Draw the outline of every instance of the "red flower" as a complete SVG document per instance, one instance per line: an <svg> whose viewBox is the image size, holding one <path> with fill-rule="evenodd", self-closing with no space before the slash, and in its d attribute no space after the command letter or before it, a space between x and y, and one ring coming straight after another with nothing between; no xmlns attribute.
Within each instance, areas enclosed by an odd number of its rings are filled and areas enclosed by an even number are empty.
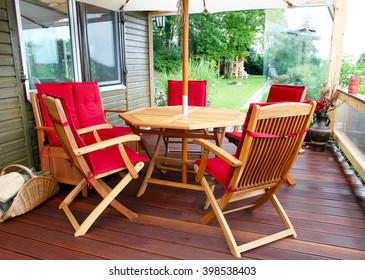
<svg viewBox="0 0 365 280"><path fill-rule="evenodd" d="M336 107L340 106L343 102L338 105L337 104L337 100L340 94L340 91L338 91L336 86L333 86L329 89L324 89L320 94L320 99L316 101L317 103L316 107L315 112L316 115L327 116L327 114L331 111L336 109Z"/></svg>

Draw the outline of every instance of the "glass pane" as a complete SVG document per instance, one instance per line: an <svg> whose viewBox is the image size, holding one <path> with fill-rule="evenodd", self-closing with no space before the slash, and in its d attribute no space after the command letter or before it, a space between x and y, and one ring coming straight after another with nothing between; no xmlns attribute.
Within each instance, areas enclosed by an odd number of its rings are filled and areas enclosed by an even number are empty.
<svg viewBox="0 0 365 280"><path fill-rule="evenodd" d="M69 23L67 15L67 7L66 0L49 0L45 1L37 0L28 0L26 1L20 0L20 7L23 32L22 33L25 45L28 76L30 89L34 89L37 82L42 83L70 81L73 79L73 69L72 65Z"/></svg>
<svg viewBox="0 0 365 280"><path fill-rule="evenodd" d="M323 82L327 80L328 70L328 63L330 51L330 43L332 28L332 19L326 7L309 7L280 10L268 10L267 13L265 29L265 46L264 69L264 75L275 83L288 84L297 84L307 86L307 94L306 98L319 98L319 94Z"/></svg>
<svg viewBox="0 0 365 280"><path fill-rule="evenodd" d="M120 58L118 50L119 46L118 25L116 13L105 9L90 5L87 5L87 33L89 49L91 79L97 81L102 84L107 82L109 84L114 82L116 83L121 81L120 68Z"/></svg>
<svg viewBox="0 0 365 280"><path fill-rule="evenodd" d="M361 154L365 157L365 115L362 113L354 109L345 103L336 109L335 125L335 129L343 133L352 143Z"/></svg>

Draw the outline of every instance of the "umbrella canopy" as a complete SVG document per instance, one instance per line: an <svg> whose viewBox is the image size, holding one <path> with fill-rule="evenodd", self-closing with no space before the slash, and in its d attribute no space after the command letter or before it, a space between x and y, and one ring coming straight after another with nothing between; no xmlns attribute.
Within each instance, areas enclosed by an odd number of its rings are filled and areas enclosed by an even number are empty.
<svg viewBox="0 0 365 280"><path fill-rule="evenodd" d="M202 13L205 9L210 13L245 10L266 9L277 9L303 5L303 4L325 2L329 0L269 0L261 1L233 0L156 0L152 1L140 0L78 0L79 2L83 2L116 11L150 11L175 12L182 17L183 38L182 43L183 48L182 55L182 78L183 84L182 101L183 115L188 115L188 24L189 14L194 13Z"/></svg>
<svg viewBox="0 0 365 280"><path fill-rule="evenodd" d="M314 0L310 1L300 0L267 0L263 1L231 0L205 0L207 10L211 13L230 11L264 9L276 9L285 8L289 5L300 5L311 2L315 3L322 2L326 2L323 0ZM83 2L106 8L112 10L119 11L117 10L132 11L177 11L177 4L178 0L155 0L151 1L141 0L78 0L79 2ZM189 0L189 13L202 13L204 4L204 0Z"/></svg>

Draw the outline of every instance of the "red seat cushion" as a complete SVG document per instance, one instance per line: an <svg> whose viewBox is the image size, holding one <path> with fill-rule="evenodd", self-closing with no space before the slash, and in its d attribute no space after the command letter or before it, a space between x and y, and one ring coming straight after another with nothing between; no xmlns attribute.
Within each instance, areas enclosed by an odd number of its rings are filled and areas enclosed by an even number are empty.
<svg viewBox="0 0 365 280"><path fill-rule="evenodd" d="M89 153L86 159L88 162L94 175L125 167L125 164L117 147L118 146L114 146L108 148ZM142 161L147 163L147 158L141 154L138 154L124 145L124 147L130 160L132 164Z"/></svg>
<svg viewBox="0 0 365 280"><path fill-rule="evenodd" d="M233 144L238 145L239 141L241 137L242 133L243 132L240 131L236 132L226 132L225 136L229 141L230 142L235 143Z"/></svg>
<svg viewBox="0 0 365 280"><path fill-rule="evenodd" d="M84 155L85 159L87 162L93 174L95 175L121 168L125 168L126 166L124 161L117 146L110 147L95 151ZM142 155L137 153L125 146L124 147L127 154L132 164L142 161L147 163L147 158ZM77 133L74 123L70 120L69 124L74 137L79 148L86 146L87 141L90 141L89 136L86 141ZM61 100L65 113L69 120L69 112L64 106L64 102L65 101Z"/></svg>
<svg viewBox="0 0 365 280"><path fill-rule="evenodd" d="M206 80L199 81L189 80L188 83L188 105L193 106L206 106ZM172 80L168 80L168 106L173 106L182 105L182 81Z"/></svg>
<svg viewBox="0 0 365 280"><path fill-rule="evenodd" d="M71 118L76 128L79 128L80 126L76 112L75 108L75 104L73 99L72 88L70 83L63 83L41 84L35 84L38 92L39 102L44 124L47 127L53 127L52 122L48 114L47 110L45 106L42 98L43 94L47 94L64 100L64 104L68 109L70 118ZM50 146L61 146L61 144L57 137L55 132L46 132Z"/></svg>
<svg viewBox="0 0 365 280"><path fill-rule="evenodd" d="M299 102L304 100L303 91L304 93L305 87L306 86L300 86L282 85L274 84L270 87L269 96L268 94L267 102Z"/></svg>
<svg viewBox="0 0 365 280"><path fill-rule="evenodd" d="M209 158L206 167L206 172L216 179L222 186L227 187L232 176L232 172L229 164L217 157L213 157L215 158ZM193 163L200 166L201 161L202 160L198 160Z"/></svg>

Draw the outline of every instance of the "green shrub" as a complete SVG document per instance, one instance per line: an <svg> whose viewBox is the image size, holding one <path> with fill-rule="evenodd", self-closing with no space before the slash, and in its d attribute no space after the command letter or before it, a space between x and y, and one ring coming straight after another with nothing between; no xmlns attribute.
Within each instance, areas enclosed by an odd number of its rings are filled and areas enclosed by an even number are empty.
<svg viewBox="0 0 365 280"><path fill-rule="evenodd" d="M188 80L207 80L207 104L209 104L211 100L212 96L216 91L217 84L216 81L216 75L217 71L216 67L216 63L213 61L210 62L203 59L195 60L190 59L188 67ZM182 80L182 70L181 65L176 71L164 72L156 73L155 78L155 106L165 106L167 101L167 92L168 80Z"/></svg>

